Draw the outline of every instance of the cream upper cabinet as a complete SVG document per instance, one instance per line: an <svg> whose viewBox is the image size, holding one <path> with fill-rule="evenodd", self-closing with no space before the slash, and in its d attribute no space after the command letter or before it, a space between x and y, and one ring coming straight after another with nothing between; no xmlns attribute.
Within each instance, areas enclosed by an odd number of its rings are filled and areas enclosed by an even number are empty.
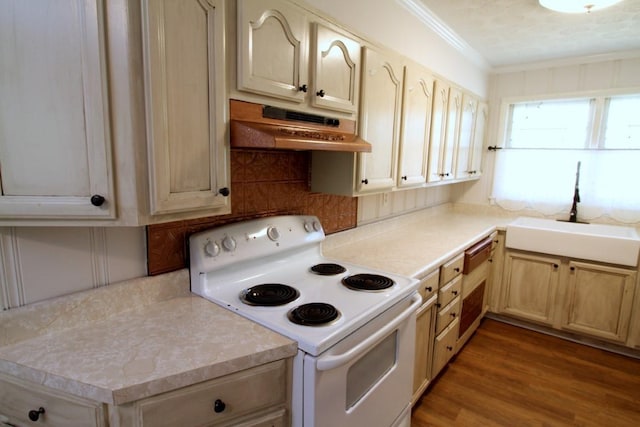
<svg viewBox="0 0 640 427"><path fill-rule="evenodd" d="M488 104L485 102L479 102L478 105L473 134L472 147L470 151L470 165L468 173L470 177L479 178L482 174L482 164L484 149L485 133L488 120Z"/></svg>
<svg viewBox="0 0 640 427"><path fill-rule="evenodd" d="M466 178L472 175L471 163L474 138L474 129L476 121L478 109L478 100L474 97L467 94L463 94L462 99L462 105L460 113L460 122L457 142L457 151L455 171L455 179Z"/></svg>
<svg viewBox="0 0 640 427"><path fill-rule="evenodd" d="M358 107L360 64L360 44L352 38L338 31L316 22L312 24L308 14L296 5L282 0L237 0L238 47L237 84L239 90L273 97L302 104L308 102L309 106L354 114Z"/></svg>
<svg viewBox="0 0 640 427"><path fill-rule="evenodd" d="M447 180L453 180L455 176L453 168L455 161L454 157L459 130L459 118L462 106L462 92L458 89L450 86L442 80L436 80L434 87L434 98L431 131L429 154L428 182L437 182Z"/></svg>
<svg viewBox="0 0 640 427"><path fill-rule="evenodd" d="M228 161L225 140L225 127L224 114L226 102L224 63L224 16L222 0L187 0L178 2L167 0L143 0L143 37L147 138L149 152L151 203L151 214L160 214L226 207L228 200L227 173Z"/></svg>
<svg viewBox="0 0 640 427"><path fill-rule="evenodd" d="M237 0L238 28L238 89L301 103L305 101L306 94L310 92L309 71L309 25L305 12L289 2L278 0Z"/></svg>
<svg viewBox="0 0 640 427"><path fill-rule="evenodd" d="M369 48L365 48L363 58L362 104L360 124L360 135L372 145L372 153L359 153L358 179L356 183L357 191L362 192L390 189L395 186L400 127L403 68L401 62L396 58Z"/></svg>
<svg viewBox="0 0 640 427"><path fill-rule="evenodd" d="M626 342L633 300L636 278L637 274L635 270L575 261L571 260L568 265L569 269L568 280L563 288L564 292L564 300L561 321L561 328L568 330L614 341Z"/></svg>
<svg viewBox="0 0 640 427"><path fill-rule="evenodd" d="M359 43L344 35L330 29L320 24L314 24L315 32L315 37L313 61L313 88L310 98L313 106L353 113L357 112L360 77L360 52L361 48Z"/></svg>
<svg viewBox="0 0 640 427"><path fill-rule="evenodd" d="M559 273L560 259L551 257L523 253L511 251L507 251L505 255L505 265L500 306L500 312L551 326L554 322L554 313L557 289L559 280Z"/></svg>
<svg viewBox="0 0 640 427"><path fill-rule="evenodd" d="M75 1L47 0L38 1L6 0L0 3L0 135L0 219L110 219L116 216L116 204L114 191L104 28L104 2L100 0Z"/></svg>
<svg viewBox="0 0 640 427"><path fill-rule="evenodd" d="M403 98L403 107L400 144L400 152L398 178L397 187L408 187L425 184L426 180L429 142L433 101L434 79L431 74L417 65L410 64L405 67Z"/></svg>

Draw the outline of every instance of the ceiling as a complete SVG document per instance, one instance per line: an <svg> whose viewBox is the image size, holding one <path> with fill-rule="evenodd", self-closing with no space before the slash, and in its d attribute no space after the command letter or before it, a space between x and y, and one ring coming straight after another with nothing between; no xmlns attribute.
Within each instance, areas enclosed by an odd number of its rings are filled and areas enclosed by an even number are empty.
<svg viewBox="0 0 640 427"><path fill-rule="evenodd" d="M609 8L587 14L566 14L553 12L540 6L536 0L417 0L423 4L452 31L484 58L492 68L497 68L543 61L616 53L627 51L640 51L640 0L626 0Z"/></svg>

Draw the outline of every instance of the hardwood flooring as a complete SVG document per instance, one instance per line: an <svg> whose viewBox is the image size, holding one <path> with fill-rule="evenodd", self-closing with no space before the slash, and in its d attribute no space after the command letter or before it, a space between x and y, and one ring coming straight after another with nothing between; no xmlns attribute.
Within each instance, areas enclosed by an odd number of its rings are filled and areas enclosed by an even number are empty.
<svg viewBox="0 0 640 427"><path fill-rule="evenodd" d="M411 427L438 426L601 426L640 426L640 360L618 355L488 319L485 319L472 338L451 363L431 385L427 391L413 408Z"/></svg>

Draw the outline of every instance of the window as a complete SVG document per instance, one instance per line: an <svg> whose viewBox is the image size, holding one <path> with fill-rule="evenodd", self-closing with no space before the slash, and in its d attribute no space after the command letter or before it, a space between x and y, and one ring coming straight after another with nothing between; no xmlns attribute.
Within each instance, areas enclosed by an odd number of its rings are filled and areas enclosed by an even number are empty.
<svg viewBox="0 0 640 427"><path fill-rule="evenodd" d="M506 118L504 149L497 152L492 196L497 204L509 210L534 209L546 215L568 214L571 207L577 177L578 162L580 162L578 220L589 220L606 215L622 222L640 222L640 192L637 187L640 182L640 95L635 95L532 101L509 104L505 110Z"/></svg>

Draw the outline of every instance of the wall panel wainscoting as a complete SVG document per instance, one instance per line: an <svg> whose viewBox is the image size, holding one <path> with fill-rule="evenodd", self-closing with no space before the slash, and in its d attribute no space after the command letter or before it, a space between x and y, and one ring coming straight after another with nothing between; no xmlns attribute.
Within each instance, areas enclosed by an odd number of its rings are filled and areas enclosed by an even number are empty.
<svg viewBox="0 0 640 427"><path fill-rule="evenodd" d="M640 360L585 346L492 320L485 319L472 338L413 408L411 427L438 426L640 426Z"/></svg>

